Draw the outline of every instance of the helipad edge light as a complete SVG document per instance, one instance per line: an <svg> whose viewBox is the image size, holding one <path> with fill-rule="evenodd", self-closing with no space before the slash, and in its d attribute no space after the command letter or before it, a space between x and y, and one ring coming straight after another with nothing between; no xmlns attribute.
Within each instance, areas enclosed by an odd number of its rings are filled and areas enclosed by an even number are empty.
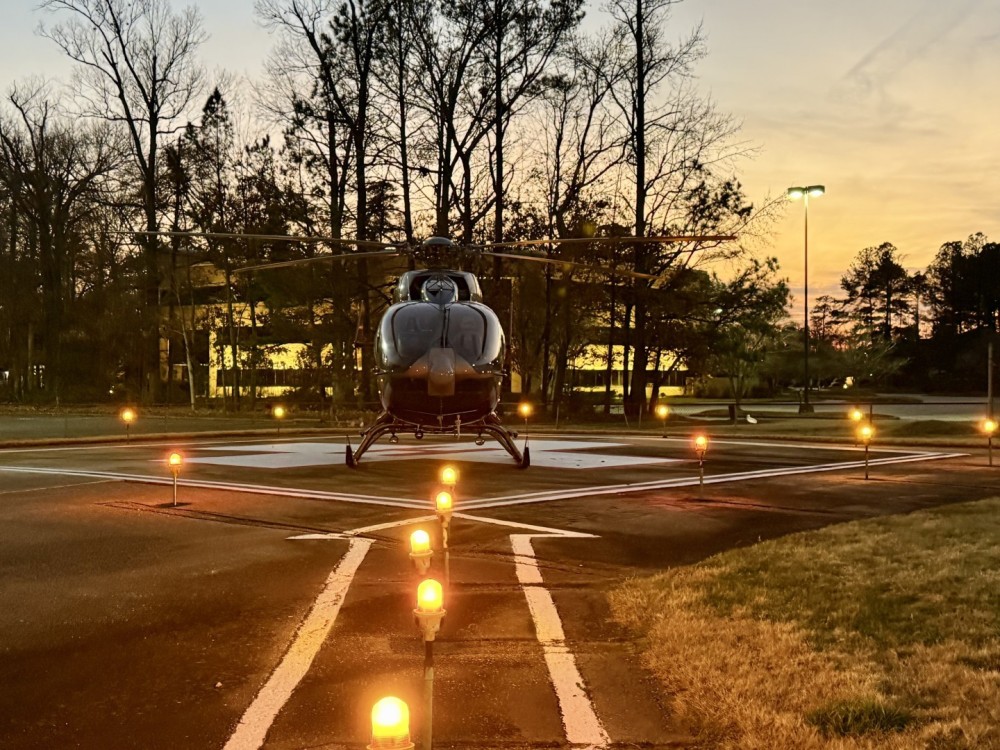
<svg viewBox="0 0 1000 750"><path fill-rule="evenodd" d="M371 716L372 728L371 744L367 746L370 750L412 750L416 745L410 740L409 721L409 710L407 704L400 699L390 696L380 700L374 705Z"/></svg>

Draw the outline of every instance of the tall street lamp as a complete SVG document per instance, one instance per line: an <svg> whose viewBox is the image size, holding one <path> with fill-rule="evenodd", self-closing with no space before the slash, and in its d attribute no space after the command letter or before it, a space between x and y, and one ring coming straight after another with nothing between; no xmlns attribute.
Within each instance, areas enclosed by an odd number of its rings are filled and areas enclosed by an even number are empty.
<svg viewBox="0 0 1000 750"><path fill-rule="evenodd" d="M809 367L809 307L808 284L808 210L810 197L821 197L825 192L825 187L821 184L802 187L791 187L787 189L787 196L793 200L803 199L805 220L804 225L804 345L804 396L799 408L799 413L813 413L813 408L809 401L809 388L810 384Z"/></svg>

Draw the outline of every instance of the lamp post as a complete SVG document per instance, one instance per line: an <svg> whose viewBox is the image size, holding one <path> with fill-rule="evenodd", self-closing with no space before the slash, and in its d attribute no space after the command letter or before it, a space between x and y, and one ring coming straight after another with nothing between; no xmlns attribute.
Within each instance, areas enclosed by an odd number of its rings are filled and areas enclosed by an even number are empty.
<svg viewBox="0 0 1000 750"><path fill-rule="evenodd" d="M443 591L440 583L432 579L427 579L419 584L417 591L417 604L414 615L422 634L425 645L424 674L424 713L422 729L422 750L432 750L433 684L434 678L433 643L446 611L443 606Z"/></svg>
<svg viewBox="0 0 1000 750"><path fill-rule="evenodd" d="M698 457L699 465L699 498L703 498L704 472L704 460L708 445L708 438L704 435L697 435L693 442L695 451Z"/></svg>
<svg viewBox="0 0 1000 750"><path fill-rule="evenodd" d="M167 459L167 464L173 476L173 506L177 506L177 485L179 472L183 463L183 456L177 452L171 452Z"/></svg>
<svg viewBox="0 0 1000 750"><path fill-rule="evenodd" d="M425 576L428 572L433 553L431 546L430 536L424 529L417 529L410 535L410 551L409 555L417 571L420 576Z"/></svg>
<svg viewBox="0 0 1000 750"><path fill-rule="evenodd" d="M808 210L810 197L819 197L825 194L825 187L821 184L802 187L791 187L787 189L787 195L791 200L803 199L804 203L804 396L799 408L799 413L813 413L813 408L809 400L809 388L810 384L809 367L809 305L808 282Z"/></svg>
<svg viewBox="0 0 1000 750"><path fill-rule="evenodd" d="M280 435L281 421L285 418L286 414L286 410L284 406L280 405L275 405L272 410L272 414L273 418L277 421L277 434Z"/></svg>
<svg viewBox="0 0 1000 750"><path fill-rule="evenodd" d="M528 424L528 418L532 415L533 408L531 404L527 402L523 402L519 404L518 409L519 414L523 417L525 426L525 432L527 432Z"/></svg>
<svg viewBox="0 0 1000 750"><path fill-rule="evenodd" d="M126 431L126 442L130 442L130 427L136 418L136 411L130 407L126 407L120 411L120 420L124 423Z"/></svg>
<svg viewBox="0 0 1000 750"><path fill-rule="evenodd" d="M986 434L988 442L988 465L993 467L992 437L999 427L997 421L991 418L986 418L981 424L982 431Z"/></svg>
<svg viewBox="0 0 1000 750"><path fill-rule="evenodd" d="M863 443L865 451L864 455L865 465L865 480L869 480L869 449L871 441L875 433L873 426L870 424L866 424L861 426L858 432L858 436Z"/></svg>
<svg viewBox="0 0 1000 750"><path fill-rule="evenodd" d="M444 555L445 573L446 582L450 585L450 565L448 541L448 537L450 522L453 510L454 499L452 493L446 490L439 491L435 498L435 508L440 524L442 543L442 547Z"/></svg>
<svg viewBox="0 0 1000 750"><path fill-rule="evenodd" d="M367 746L368 750L412 750L416 747L410 739L409 724L409 710L407 704L400 699L390 696L380 700L373 706L371 718L372 725L371 742Z"/></svg>
<svg viewBox="0 0 1000 750"><path fill-rule="evenodd" d="M659 404L656 408L656 414L662 423L662 437L667 438L666 429L666 421L669 414L669 407L665 404Z"/></svg>

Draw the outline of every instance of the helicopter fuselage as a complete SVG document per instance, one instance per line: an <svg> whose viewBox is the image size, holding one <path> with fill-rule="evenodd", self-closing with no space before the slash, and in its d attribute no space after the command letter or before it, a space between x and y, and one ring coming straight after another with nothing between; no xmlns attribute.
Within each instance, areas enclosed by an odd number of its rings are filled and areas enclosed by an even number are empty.
<svg viewBox="0 0 1000 750"><path fill-rule="evenodd" d="M499 404L505 357L504 334L497 315L484 304L475 277L469 273L443 269L408 271L401 278L396 291L396 301L382 317L375 341L376 371L381 403L388 415L423 431L452 431L466 425L473 427L494 413Z"/></svg>

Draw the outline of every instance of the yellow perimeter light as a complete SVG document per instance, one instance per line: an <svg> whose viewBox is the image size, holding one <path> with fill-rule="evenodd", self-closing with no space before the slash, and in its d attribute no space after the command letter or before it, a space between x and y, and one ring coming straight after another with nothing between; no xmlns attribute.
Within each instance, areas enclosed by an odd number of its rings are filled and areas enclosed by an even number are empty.
<svg viewBox="0 0 1000 750"><path fill-rule="evenodd" d="M286 414L286 411L284 407L280 405L276 405L273 409L272 413L275 418L280 419L284 418Z"/></svg>
<svg viewBox="0 0 1000 750"><path fill-rule="evenodd" d="M855 422L859 422L863 419L864 415L860 409L855 407L849 412L849 416L851 420Z"/></svg>
<svg viewBox="0 0 1000 750"><path fill-rule="evenodd" d="M702 452L707 450L708 442L708 438L704 435L697 435L694 440L694 446L697 451Z"/></svg>
<svg viewBox="0 0 1000 750"><path fill-rule="evenodd" d="M664 419L668 416L669 412L668 406L664 404L661 404L656 407L656 413L659 418Z"/></svg>
<svg viewBox="0 0 1000 750"><path fill-rule="evenodd" d="M371 718L372 722L372 739L369 748L373 750L408 750L414 746L410 740L409 721L409 709L405 702L395 697L390 696L380 700L373 706Z"/></svg>
<svg viewBox="0 0 1000 750"><path fill-rule="evenodd" d="M135 420L136 416L135 411L131 408L127 407L120 412L120 418L123 422L127 424L131 424Z"/></svg>
<svg viewBox="0 0 1000 750"><path fill-rule="evenodd" d="M431 543L429 533L422 529L417 529L410 536L411 553L417 555L424 554L430 551Z"/></svg>
<svg viewBox="0 0 1000 750"><path fill-rule="evenodd" d="M873 437L875 433L874 429L871 425L868 424L861 426L858 433L861 439L866 443L870 442Z"/></svg>
<svg viewBox="0 0 1000 750"><path fill-rule="evenodd" d="M456 485L458 478L458 471L454 468L450 466L445 466L440 473L440 480L443 485Z"/></svg>
<svg viewBox="0 0 1000 750"><path fill-rule="evenodd" d="M177 452L173 452L169 454L167 461L168 466L172 468L178 468L182 465L183 461L183 456Z"/></svg>
<svg viewBox="0 0 1000 750"><path fill-rule="evenodd" d="M518 412L522 418L528 418L532 413L533 409L531 404L526 402L521 402L518 407Z"/></svg>
<svg viewBox="0 0 1000 750"><path fill-rule="evenodd" d="M418 612L432 613L439 612L443 607L443 592L441 584L435 580L431 579L427 579L420 583L417 590L417 608Z"/></svg>
<svg viewBox="0 0 1000 750"><path fill-rule="evenodd" d="M447 491L441 491L436 495L435 502L436 507L439 512L448 512L452 510L453 506L453 497L451 493Z"/></svg>
<svg viewBox="0 0 1000 750"><path fill-rule="evenodd" d="M988 435L992 435L998 428L998 422L992 419L988 418L981 423L982 431Z"/></svg>

